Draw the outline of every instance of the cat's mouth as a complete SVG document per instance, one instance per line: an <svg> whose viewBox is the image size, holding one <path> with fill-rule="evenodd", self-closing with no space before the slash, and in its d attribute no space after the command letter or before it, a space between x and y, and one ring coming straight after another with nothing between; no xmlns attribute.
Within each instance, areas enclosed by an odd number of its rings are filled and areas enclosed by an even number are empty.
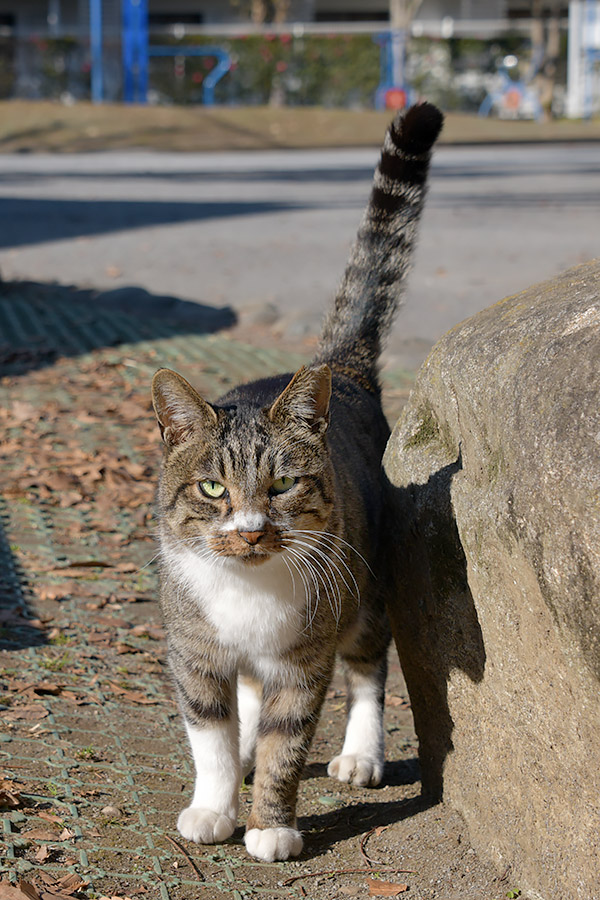
<svg viewBox="0 0 600 900"><path fill-rule="evenodd" d="M220 535L213 542L212 549L218 556L237 559L247 565L259 565L283 550L281 535L275 531L243 533L234 532Z"/></svg>

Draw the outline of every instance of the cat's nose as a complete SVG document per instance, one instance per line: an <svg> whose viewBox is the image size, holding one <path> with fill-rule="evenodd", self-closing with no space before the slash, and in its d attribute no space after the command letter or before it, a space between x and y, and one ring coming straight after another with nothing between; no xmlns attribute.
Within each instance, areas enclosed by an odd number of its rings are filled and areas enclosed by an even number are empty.
<svg viewBox="0 0 600 900"><path fill-rule="evenodd" d="M241 538L247 543L253 545L257 544L262 537L266 532L260 530L258 531L239 531L238 533Z"/></svg>

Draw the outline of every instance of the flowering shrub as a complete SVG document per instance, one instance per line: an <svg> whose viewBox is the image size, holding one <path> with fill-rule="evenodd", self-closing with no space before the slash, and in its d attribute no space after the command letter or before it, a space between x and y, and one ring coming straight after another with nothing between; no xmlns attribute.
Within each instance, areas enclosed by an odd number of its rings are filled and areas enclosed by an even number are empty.
<svg viewBox="0 0 600 900"><path fill-rule="evenodd" d="M217 45L229 52L233 61L232 69L217 86L215 96L217 103L255 104L318 105L328 107L368 107L373 105L375 92L380 80L380 50L375 35L341 34L295 36L291 34L266 34L234 38L185 37L183 43L190 45ZM530 58L527 38L509 34L491 41L455 38L449 39L412 38L408 43L406 73L408 85L420 96L424 96L446 109L477 110L495 73L498 61L507 53L516 54L525 64ZM202 103L202 84L206 70L206 58L187 57L177 70L173 59L151 59L150 82L158 102Z"/></svg>
<svg viewBox="0 0 600 900"><path fill-rule="evenodd" d="M276 97L287 105L372 106L374 92L379 81L379 48L369 35L293 36L289 34L267 34L262 36L251 35L232 39L200 37L186 37L182 43L189 46L217 45L229 52L233 61L233 68L217 86L216 101L222 103L267 104ZM170 58L151 58L150 83L159 100L175 99L179 102L202 103L202 84L206 57L186 57L183 76L179 72L179 83L174 87L174 61Z"/></svg>

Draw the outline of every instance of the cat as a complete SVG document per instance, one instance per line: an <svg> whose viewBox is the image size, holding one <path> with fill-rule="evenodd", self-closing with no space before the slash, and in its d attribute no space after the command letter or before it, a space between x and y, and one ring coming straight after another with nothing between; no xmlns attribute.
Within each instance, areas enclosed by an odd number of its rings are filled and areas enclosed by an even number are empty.
<svg viewBox="0 0 600 900"><path fill-rule="evenodd" d="M381 407L378 362L382 343L400 301L424 199L432 147L443 125L443 116L432 104L422 103L397 116L387 131L370 198L339 292L312 363L296 372L241 385L213 404L205 401L185 379L168 369L159 369L153 380L153 403L165 448L157 497L161 570L161 601L167 632L170 669L195 763L196 779L192 803L179 815L178 828L183 837L203 844L225 841L236 828L240 779L254 767L253 802L244 842L250 855L269 862L299 855L304 842L295 822L298 784L338 652L345 666L349 714L343 748L327 767L331 777L358 785L377 785L382 778L384 761L382 713L390 632L385 610L390 545L385 530L385 490L380 461L390 432Z"/></svg>

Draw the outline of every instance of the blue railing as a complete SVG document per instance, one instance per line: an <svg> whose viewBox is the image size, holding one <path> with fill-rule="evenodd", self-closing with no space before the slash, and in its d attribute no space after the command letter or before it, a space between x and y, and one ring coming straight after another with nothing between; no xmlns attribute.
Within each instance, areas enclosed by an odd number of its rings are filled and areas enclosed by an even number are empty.
<svg viewBox="0 0 600 900"><path fill-rule="evenodd" d="M204 78L202 85L202 94L203 104L207 106L214 105L215 101L214 93L217 83L230 71L232 63L230 55L222 48L217 46L206 45L199 47L193 46L149 45L148 52L151 57L192 57L207 56L214 57L217 61L215 66Z"/></svg>

